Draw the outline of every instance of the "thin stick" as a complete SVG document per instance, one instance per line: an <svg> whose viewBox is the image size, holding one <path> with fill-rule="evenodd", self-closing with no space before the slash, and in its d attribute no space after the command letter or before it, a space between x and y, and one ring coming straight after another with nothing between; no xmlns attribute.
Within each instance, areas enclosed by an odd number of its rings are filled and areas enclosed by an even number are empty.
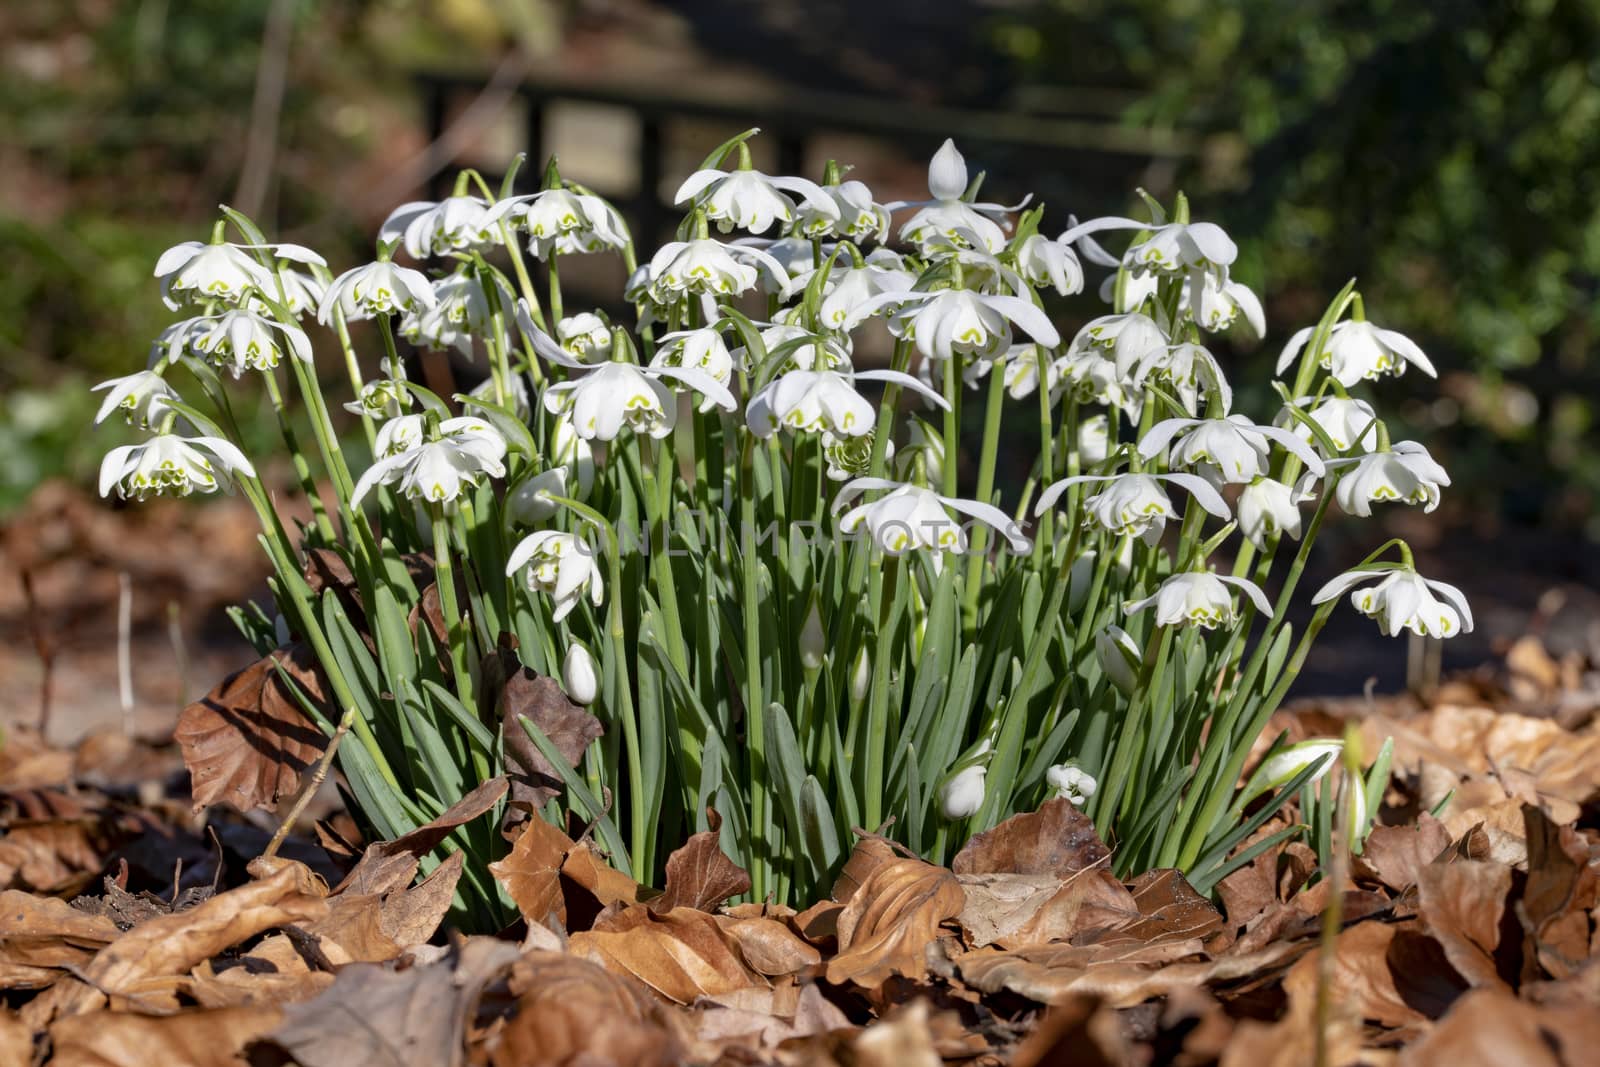
<svg viewBox="0 0 1600 1067"><path fill-rule="evenodd" d="M325 780L334 757L341 741L348 732L358 710L352 705L345 713L327 747L322 755L310 780L286 815L261 855L262 859L270 860L276 855L283 841L310 801Z"/></svg>
<svg viewBox="0 0 1600 1067"><path fill-rule="evenodd" d="M178 695L177 706L180 711L188 705L189 681L189 661L181 621L181 607L177 601L168 601L168 635L173 648L178 685Z"/></svg>
<svg viewBox="0 0 1600 1067"><path fill-rule="evenodd" d="M132 590L131 577L125 570L118 574L119 590L118 627L118 666L119 692L124 733L130 735L133 706L131 655Z"/></svg>
<svg viewBox="0 0 1600 1067"><path fill-rule="evenodd" d="M31 571L24 568L21 573L21 581L28 614L29 626L36 653L41 662L42 670L40 689L40 710L37 729L41 738L47 738L51 718L55 648L45 629L45 616L38 601Z"/></svg>

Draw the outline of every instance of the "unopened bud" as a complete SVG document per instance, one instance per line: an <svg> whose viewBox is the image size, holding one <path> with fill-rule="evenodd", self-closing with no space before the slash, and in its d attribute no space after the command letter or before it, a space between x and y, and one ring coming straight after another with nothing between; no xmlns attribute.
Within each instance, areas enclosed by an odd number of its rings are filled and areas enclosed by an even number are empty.
<svg viewBox="0 0 1600 1067"><path fill-rule="evenodd" d="M577 704L586 705L592 704L598 694L598 679L595 664L590 654L581 644L573 643L566 652L563 663L563 684L568 697Z"/></svg>
<svg viewBox="0 0 1600 1067"><path fill-rule="evenodd" d="M872 675L872 667L870 655L864 645L859 651L852 667L850 683L850 692L852 701L858 704L865 700L870 690Z"/></svg>
<svg viewBox="0 0 1600 1067"><path fill-rule="evenodd" d="M982 807L985 793L985 779L987 768L982 765L974 765L959 772L948 780L940 789L939 797L942 812L947 819L960 819L970 817Z"/></svg>
<svg viewBox="0 0 1600 1067"><path fill-rule="evenodd" d="M821 666L826 650L826 637L824 633L817 599L813 597L799 637L799 653L802 666L808 671L815 671Z"/></svg>
<svg viewBox="0 0 1600 1067"><path fill-rule="evenodd" d="M1118 626L1109 625L1096 635L1095 646L1097 661L1109 680L1125 695L1131 695L1137 686L1138 675L1142 664L1141 651L1131 635Z"/></svg>

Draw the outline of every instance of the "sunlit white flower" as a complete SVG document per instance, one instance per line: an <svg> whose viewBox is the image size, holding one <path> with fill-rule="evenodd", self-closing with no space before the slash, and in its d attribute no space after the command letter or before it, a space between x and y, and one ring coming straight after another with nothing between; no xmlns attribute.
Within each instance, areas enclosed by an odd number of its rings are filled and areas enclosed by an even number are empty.
<svg viewBox="0 0 1600 1067"><path fill-rule="evenodd" d="M528 195L503 199L492 206L485 217L485 225L497 224L502 218L529 234L529 250L540 259L546 259L552 251L561 254L589 253L624 248L628 243L627 228L621 217L612 206L600 197L563 188L555 188Z"/></svg>
<svg viewBox="0 0 1600 1067"><path fill-rule="evenodd" d="M1189 312L1196 324L1209 332L1218 332L1229 329L1241 313L1257 338L1265 336L1264 312L1259 297L1248 286L1213 272L1205 271L1194 274L1185 289L1185 296L1181 309Z"/></svg>
<svg viewBox="0 0 1600 1067"><path fill-rule="evenodd" d="M193 492L210 493L221 487L231 490L234 474L255 477L253 466L237 447L223 438L204 436L186 438L164 432L142 443L114 448L104 458L99 473L99 494L107 497L114 488L119 497L142 500L151 495L187 496Z"/></svg>
<svg viewBox="0 0 1600 1067"><path fill-rule="evenodd" d="M510 577L522 572L529 591L544 593L553 599L552 621L561 622L587 594L593 606L598 607L603 603L604 587L601 567L595 551L586 541L575 534L557 531L538 531L527 536L514 548L507 562L506 573Z"/></svg>
<svg viewBox="0 0 1600 1067"><path fill-rule="evenodd" d="M916 279L909 271L867 264L860 267L835 267L830 273L819 308L819 315L822 325L836 329L844 328L854 314L871 300L885 293L910 291ZM803 290L812 277L808 273L795 277L790 284L790 294Z"/></svg>
<svg viewBox="0 0 1600 1067"><path fill-rule="evenodd" d="M872 490L891 490L886 495L874 501L856 506L838 518L840 532L851 533L865 524L873 541L887 554L898 556L910 550L925 547L940 552L966 553L968 542L963 524L949 516L948 509L982 522L999 532L1015 552L1027 552L1032 544L1011 517L992 505L981 502L942 496L928 489L883 479L869 477L856 479L842 487L832 507L835 514L860 492Z"/></svg>
<svg viewBox="0 0 1600 1067"><path fill-rule="evenodd" d="M344 272L329 285L318 311L318 322L331 323L334 309L342 310L345 320L352 321L411 312L432 306L436 299L432 286L426 276L418 271L381 260Z"/></svg>
<svg viewBox="0 0 1600 1067"><path fill-rule="evenodd" d="M238 379L246 369L269 371L278 366L285 354L307 363L311 362L312 352L309 338L297 325L285 324L240 306L216 316L203 316L186 320L162 335L169 357L188 350Z"/></svg>
<svg viewBox="0 0 1600 1067"><path fill-rule="evenodd" d="M400 239L409 255L416 259L456 252L483 251L499 243L497 228L489 219L490 203L480 197L463 195L449 197L439 202L421 201L406 203L395 209L380 227L379 241L386 244Z"/></svg>
<svg viewBox="0 0 1600 1067"><path fill-rule="evenodd" d="M871 189L859 180L848 180L836 185L823 185L820 190L832 201L836 213L831 215L806 201L799 204L794 231L808 238L832 236L848 238L858 243L871 239L882 241L886 238L890 220L888 208L874 200Z"/></svg>
<svg viewBox="0 0 1600 1067"><path fill-rule="evenodd" d="M1029 283L1040 288L1053 287L1062 297L1081 292L1084 284L1082 265L1071 247L1058 241L1053 241L1039 234L1033 234L1023 241L1016 253L1018 269Z"/></svg>
<svg viewBox="0 0 1600 1067"><path fill-rule="evenodd" d="M1159 359L1168 351L1169 343L1167 335L1153 319L1138 311L1095 318L1082 327L1069 346L1069 355L1093 349L1100 349L1115 362L1118 374L1125 378L1131 376L1135 368L1153 358Z"/></svg>
<svg viewBox="0 0 1600 1067"><path fill-rule="evenodd" d="M765 251L750 245L725 244L708 238L689 241L675 241L662 246L649 262L650 289L655 299L662 304L670 303L676 296L692 293L715 297L741 294L757 286L764 270L772 292L780 292L789 279L787 273L779 262Z"/></svg>
<svg viewBox="0 0 1600 1067"><path fill-rule="evenodd" d="M985 794L985 779L988 768L982 764L975 764L959 771L945 782L939 789L940 809L945 818L953 820L967 818L975 814L981 809Z"/></svg>
<svg viewBox="0 0 1600 1067"><path fill-rule="evenodd" d="M658 347L651 366L660 367L685 367L697 369L724 386L730 383L736 366L734 357L727 347L720 330L715 326L666 334L658 338ZM709 411L716 401L707 396L702 400L700 411Z"/></svg>
<svg viewBox="0 0 1600 1067"><path fill-rule="evenodd" d="M1327 466L1331 469L1350 467L1340 479L1335 489L1335 498L1346 513L1362 517L1370 517L1372 502L1400 502L1423 505L1425 513L1433 511L1440 501L1440 489L1451 484L1447 472L1434 460L1422 444L1414 442L1398 442L1388 451L1373 452L1361 457L1329 460Z"/></svg>
<svg viewBox="0 0 1600 1067"><path fill-rule="evenodd" d="M1115 361L1104 355L1100 349L1091 347L1073 351L1055 361L1053 368L1058 384L1071 390L1076 401L1086 404L1091 403L1119 409L1136 418L1142 404L1142 395L1129 379L1119 373Z"/></svg>
<svg viewBox="0 0 1600 1067"><path fill-rule="evenodd" d="M499 290L498 305L492 304L481 280L471 271L461 270L432 284L434 303L411 311L401 321L398 332L412 343L438 350L453 348L470 357L473 353L472 338L493 336L495 308L510 308L514 303L514 296L496 276L495 284Z"/></svg>
<svg viewBox="0 0 1600 1067"><path fill-rule="evenodd" d="M1214 487L1201 477L1183 473L1154 474L1126 473L1118 475L1078 475L1056 481L1042 492L1034 509L1036 515L1042 515L1073 485L1107 483L1099 492L1084 501L1085 521L1094 523L1115 534L1141 537L1150 545L1159 540L1167 520L1180 517L1161 484L1168 481L1188 491L1202 508L1217 518L1229 519L1228 506Z"/></svg>
<svg viewBox="0 0 1600 1067"><path fill-rule="evenodd" d="M572 379L552 384L544 394L545 408L553 414L569 416L575 433L584 440L612 441L626 427L660 440L670 434L677 420L677 402L674 392L659 379L666 377L688 385L728 412L737 406L731 392L709 375L693 367L654 366L642 368L630 363L612 361L579 369Z"/></svg>
<svg viewBox="0 0 1600 1067"><path fill-rule="evenodd" d="M299 317L316 311L325 293L325 287L318 279L304 272L283 268L277 272L278 283L282 286L281 293L276 289L268 290L266 295L284 306L292 315ZM245 305L256 311L266 313L270 311L266 303L255 297L248 297Z"/></svg>
<svg viewBox="0 0 1600 1067"><path fill-rule="evenodd" d="M1013 324L1021 329L1033 340L1050 348L1060 343L1060 335L1045 313L1029 300L1005 294L985 294L963 289L946 289L928 292L888 292L865 302L850 315L845 326L849 330L880 307L897 306L889 322L890 331L913 342L926 359L952 359L958 353L992 358L1013 343Z"/></svg>
<svg viewBox="0 0 1600 1067"><path fill-rule="evenodd" d="M121 411L128 424L146 428L171 409L165 401L178 399L178 395L159 374L147 370L101 382L92 387L92 391L109 390L93 420L97 426L115 411Z"/></svg>
<svg viewBox="0 0 1600 1067"><path fill-rule="evenodd" d="M812 211L835 220L839 220L839 207L816 183L799 177L772 176L750 169L727 171L707 169L693 173L682 183L674 196L674 203L696 202L705 210L706 218L717 223L720 230L725 233L737 226L753 233L765 232L775 221L786 223L794 221L797 205L786 193L796 193Z"/></svg>
<svg viewBox="0 0 1600 1067"><path fill-rule="evenodd" d="M1370 451L1378 447L1378 422L1376 412L1372 405L1363 400L1331 396L1312 407L1305 413L1327 436L1340 452L1348 451L1356 443L1362 451ZM1321 451L1323 447L1313 431L1285 409L1274 423L1289 429ZM1311 404L1310 398L1303 398L1296 403L1302 407Z"/></svg>
<svg viewBox="0 0 1600 1067"><path fill-rule="evenodd" d="M1097 782L1092 776L1075 765L1070 763L1051 766L1046 772L1045 778L1048 786L1054 790L1057 798L1066 799L1073 805L1081 807L1097 790Z"/></svg>
<svg viewBox="0 0 1600 1067"><path fill-rule="evenodd" d="M612 342L611 328L601 316L592 312L583 312L560 319L556 326L555 336L562 348L581 360L603 357L609 353Z"/></svg>
<svg viewBox="0 0 1600 1067"><path fill-rule="evenodd" d="M1168 274L1196 270L1223 272L1237 259L1238 247L1220 226L1206 222L1157 225L1128 218L1109 216L1090 220L1069 228L1059 239L1068 245L1090 234L1112 230L1150 230L1151 236L1129 247L1123 258L1124 265Z"/></svg>
<svg viewBox="0 0 1600 1067"><path fill-rule="evenodd" d="M277 298L273 271L261 263L252 251L268 251L277 259L326 266L325 260L315 252L296 244L249 245L187 241L169 248L159 257L154 273L161 285L163 300L174 311L180 306L180 297L238 303L253 290Z"/></svg>
<svg viewBox="0 0 1600 1067"><path fill-rule="evenodd" d="M356 400L343 404L345 410L357 415L366 415L375 419L393 419L415 404L415 398L401 380L388 378L370 380L363 384Z"/></svg>
<svg viewBox="0 0 1600 1067"><path fill-rule="evenodd" d="M1077 440L1077 446L1081 462L1085 467L1093 467L1103 462L1110 453L1110 426L1108 417L1101 414L1084 419L1080 425Z"/></svg>
<svg viewBox="0 0 1600 1067"><path fill-rule="evenodd" d="M1165 420L1153 426L1138 446L1139 454L1146 459L1152 458L1171 445L1170 463L1177 468L1196 468L1209 479L1223 483L1245 484L1268 473L1270 444L1276 443L1298 457L1310 472L1320 475L1324 472L1323 462L1303 440L1286 430L1277 427L1257 425L1241 414L1224 418L1208 419L1177 418Z"/></svg>
<svg viewBox="0 0 1600 1067"><path fill-rule="evenodd" d="M837 435L825 429L821 437L822 452L826 465L826 474L830 480L841 482L869 474L875 443L875 434L870 432L864 435L853 436ZM895 454L894 441L888 440L885 446L885 463L892 462Z"/></svg>
<svg viewBox="0 0 1600 1067"><path fill-rule="evenodd" d="M410 499L442 504L453 503L465 487L476 487L487 477L501 477L506 473L503 462L507 448L504 438L486 421L470 416L442 420L434 439L417 441L412 434L418 416L403 416L393 422L403 426L391 432L398 445L402 439L415 441L411 448L380 457L362 476L353 490L351 503L354 507L377 485L398 483L402 493Z"/></svg>
<svg viewBox="0 0 1600 1067"><path fill-rule="evenodd" d="M1175 346L1150 349L1133 370L1132 382L1140 388L1152 377L1168 383L1191 416L1199 416L1202 401L1212 396L1218 398L1221 415L1229 414L1232 404L1232 389L1218 363L1208 350L1197 344L1186 342Z"/></svg>
<svg viewBox="0 0 1600 1067"><path fill-rule="evenodd" d="M1302 497L1295 488L1270 478L1257 478L1242 490L1236 504L1240 533L1259 548L1264 549L1269 541L1284 534L1299 541L1302 527L1302 517L1298 505Z"/></svg>
<svg viewBox="0 0 1600 1067"><path fill-rule="evenodd" d="M1138 677L1142 667L1142 651L1131 635L1117 625L1107 625L1096 635L1095 642L1096 659L1102 671L1116 688L1125 695L1131 695L1137 687Z"/></svg>
<svg viewBox="0 0 1600 1067"><path fill-rule="evenodd" d="M1040 373L1040 353L1045 355L1045 378L1048 392L1053 396L1062 383L1064 366L1059 360L1051 359L1044 347L1031 343L1011 345L995 362L1000 363L1004 386L1011 397L1020 400L1034 394L1038 389Z"/></svg>
<svg viewBox="0 0 1600 1067"><path fill-rule="evenodd" d="M381 425L376 432L373 449L375 458L384 458L398 455L418 447L426 438L426 421L422 415L402 415L390 419Z"/></svg>
<svg viewBox="0 0 1600 1067"><path fill-rule="evenodd" d="M1315 738L1285 747L1266 758L1252 775L1242 797L1244 803L1265 792L1282 787L1308 768L1321 764L1305 784L1315 783L1328 774L1338 762L1343 750L1343 741L1335 738Z"/></svg>
<svg viewBox="0 0 1600 1067"><path fill-rule="evenodd" d="M1009 207L993 203L969 203L962 199L969 184L968 170L964 158L948 138L931 159L928 174L928 185L932 200L920 202L898 202L887 205L890 211L909 206L918 206L919 210L902 225L899 234L902 240L921 246L926 250L932 248L947 249L975 243L992 253L999 253L1005 245L1005 234L1000 223L1006 219L1007 214L1020 208L1022 204Z"/></svg>
<svg viewBox="0 0 1600 1067"><path fill-rule="evenodd" d="M1437 377L1436 370L1419 347L1407 337L1395 331L1380 328L1367 321L1345 320L1333 327L1318 362L1342 385L1348 387L1360 381L1376 379L1385 374L1400 375L1409 363L1432 377ZM1277 373L1282 374L1292 366L1315 331L1308 326L1296 332L1284 347L1277 364Z"/></svg>
<svg viewBox="0 0 1600 1067"><path fill-rule="evenodd" d="M1396 569L1357 568L1346 572L1327 583L1313 596L1313 603L1322 604L1352 589L1351 604L1359 612L1374 619L1385 634L1395 637L1403 628L1422 636L1445 638L1474 629L1474 620L1466 599L1458 588L1447 583L1424 578L1408 567ZM1369 581L1376 583L1365 588L1353 588Z"/></svg>
<svg viewBox="0 0 1600 1067"><path fill-rule="evenodd" d="M593 703L599 693L599 680L595 662L583 644L573 642L568 648L563 660L563 689L573 702L585 706Z"/></svg>
<svg viewBox="0 0 1600 1067"><path fill-rule="evenodd" d="M1246 594L1262 615L1271 615L1271 606L1264 594L1254 583L1242 578L1205 572L1186 572L1170 575L1152 596L1124 605L1124 613L1131 615L1155 605L1157 625L1197 625L1205 629L1235 625L1239 618L1228 586L1235 586Z"/></svg>
<svg viewBox="0 0 1600 1067"><path fill-rule="evenodd" d="M848 369L851 364L851 343L849 335L829 330L817 334L796 323L776 323L762 329L760 334L767 361L781 358L777 368L811 370ZM736 366L751 366L749 352L742 346L731 352Z"/></svg>
<svg viewBox="0 0 1600 1067"><path fill-rule="evenodd" d="M872 432L876 421L877 408L856 391L854 382L860 380L892 381L944 406L945 400L911 376L896 371L882 370L853 373L837 370L811 370L795 369L780 375L755 394L747 404L746 421L752 432L763 437L769 436L780 427L803 432L827 431L842 436L860 437Z"/></svg>
<svg viewBox="0 0 1600 1067"><path fill-rule="evenodd" d="M562 505L553 500L553 496L570 497L568 486L569 470L563 466L555 466L523 480L506 497L506 508L513 521L521 525L536 525L549 519L561 510Z"/></svg>
<svg viewBox="0 0 1600 1067"><path fill-rule="evenodd" d="M945 445L943 435L919 417L914 415L909 418L906 447L896 456L896 469L903 481L914 481L918 484L942 485ZM923 472L921 480L914 477L919 464Z"/></svg>

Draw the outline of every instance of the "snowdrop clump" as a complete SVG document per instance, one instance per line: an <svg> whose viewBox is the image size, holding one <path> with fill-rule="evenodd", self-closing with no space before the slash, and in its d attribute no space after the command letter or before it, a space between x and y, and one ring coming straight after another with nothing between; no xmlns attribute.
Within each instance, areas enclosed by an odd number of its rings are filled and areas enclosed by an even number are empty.
<svg viewBox="0 0 1600 1067"><path fill-rule="evenodd" d="M561 787L536 817L582 820L612 862L649 882L676 841L720 815L724 844L751 873L754 899L802 897L831 882L857 826L881 827L934 861L1007 816L1058 796L1093 819L1123 872L1174 864L1208 890L1251 823L1244 805L1273 810L1328 767L1294 749L1243 782L1246 757L1342 595L1386 632L1449 637L1473 627L1460 590L1417 574L1409 548L1395 541L1320 591L1311 623L1295 635L1284 621L1328 506L1361 518L1382 507L1435 507L1450 478L1420 443L1392 440L1367 393L1391 375L1435 370L1413 340L1370 324L1353 284L1282 348L1279 411L1236 412L1220 340L1260 341L1268 324L1224 229L1145 196L1146 218L1072 219L1030 202L979 199L988 180L947 140L928 164L927 200L886 201L834 163L816 180L753 170L746 132L718 147L676 192L684 217L672 241L641 249L617 209L549 164L538 191L517 194L515 169L497 190L469 171L445 201L404 203L383 223L372 259L335 276L315 251L267 241L251 220L226 209L209 242L176 245L154 267L162 300L186 316L157 340L146 369L108 382L97 422L117 413L152 436L106 455L100 491L135 497L241 489L257 509L275 572L276 610L238 615L263 652L288 637L309 644L327 680L327 707L307 710L331 734L327 708L351 709L353 732L338 761L367 830L386 839L417 829L492 774L524 774L531 741ZM311 521L289 531L233 431L230 402L254 382L271 401ZM599 736L583 750L499 705L504 656L561 683ZM564 307L560 263L584 255L620 256L630 316ZM498 835L463 832L451 843L472 853L463 889L485 925L503 915L483 869L506 848ZM333 552L353 574L364 618L305 580L309 551ZM450 351L473 388L442 396L411 377L415 347ZM1033 450L1030 465L1002 478L1000 438Z"/></svg>

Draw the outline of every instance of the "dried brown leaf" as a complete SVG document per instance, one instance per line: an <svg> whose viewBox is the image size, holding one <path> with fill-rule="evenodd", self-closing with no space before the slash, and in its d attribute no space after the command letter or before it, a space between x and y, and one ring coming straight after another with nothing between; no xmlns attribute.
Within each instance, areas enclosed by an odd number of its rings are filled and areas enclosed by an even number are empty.
<svg viewBox="0 0 1600 1067"><path fill-rule="evenodd" d="M691 836L685 844L671 854L665 865L666 881L663 893L649 903L655 911L669 911L677 907L687 907L708 911L713 910L729 898L748 892L751 887L750 876L721 851L719 830L721 819L714 810L709 811L710 829Z"/></svg>
<svg viewBox="0 0 1600 1067"><path fill-rule="evenodd" d="M1592 1062L1600 1043L1600 1018L1589 1005L1539 1006L1522 1001L1505 991L1480 988L1461 997L1436 1027L1400 1055L1399 1067L1431 1067L1442 1064L1459 1067L1569 1067Z"/></svg>
<svg viewBox="0 0 1600 1067"><path fill-rule="evenodd" d="M101 820L93 818L12 821L0 841L0 888L29 890L55 895L73 896L88 887L103 868L110 841Z"/></svg>
<svg viewBox="0 0 1600 1067"><path fill-rule="evenodd" d="M821 953L794 933L788 926L776 919L758 916L746 917L716 916L718 924L735 945L746 964L757 973L770 977L789 975L821 962Z"/></svg>
<svg viewBox="0 0 1600 1067"><path fill-rule="evenodd" d="M1588 915L1600 893L1600 878L1591 862L1587 843L1571 826L1557 826L1538 808L1528 804L1523 808L1528 852L1528 881L1522 896L1523 916L1532 936L1527 939L1522 974L1524 980L1537 979L1541 970L1558 979L1574 973L1588 956L1590 936Z"/></svg>
<svg viewBox="0 0 1600 1067"><path fill-rule="evenodd" d="M832 899L841 904L847 903L856 891L878 867L895 860L899 854L890 841L876 834L870 834L857 830L858 839L831 890Z"/></svg>
<svg viewBox="0 0 1600 1067"><path fill-rule="evenodd" d="M366 848L360 861L332 892L336 893L385 894L410 884L419 866L419 858L433 849L455 829L490 811L508 788L506 778L495 777L479 785L432 821L391 841L375 842Z"/></svg>
<svg viewBox="0 0 1600 1067"><path fill-rule="evenodd" d="M684 1050L674 1029L668 1025L662 1009L634 983L588 960L556 952L531 952L515 962L510 979L510 991L518 997L514 1016L488 1044L490 1062L497 1067L535 1067L539 1065L576 1064L624 1067L664 1067L681 1062Z"/></svg>
<svg viewBox="0 0 1600 1067"><path fill-rule="evenodd" d="M1092 868L1070 876L1065 882L1055 876L1002 874L958 875L967 902L958 918L972 948L996 943L1009 948L1067 940L1082 931L1117 927L1142 918L1132 895L1105 868Z"/></svg>
<svg viewBox="0 0 1600 1067"><path fill-rule="evenodd" d="M311 702L324 707L326 700L314 652L306 644L297 642L280 648L224 680L204 698L189 705L181 712L174 734L192 778L192 793L196 810L221 802L243 812L259 808L274 811L279 799L298 790L301 774L323 753L328 737L302 710L296 696L277 672L280 665Z"/></svg>
<svg viewBox="0 0 1600 1067"><path fill-rule="evenodd" d="M959 883L950 871L918 860L902 858L886 862L874 868L847 901L837 920L839 952L827 965L826 979L835 985L849 981L872 989L896 974L918 980L927 973L925 949L939 937L941 924L959 914L966 900Z"/></svg>
<svg viewBox="0 0 1600 1067"><path fill-rule="evenodd" d="M802 986L784 985L773 988L749 988L712 998L704 998L696 1004L692 1027L697 1059L712 1062L731 1046L761 1051L825 1034L852 1029L849 1018L823 995L818 984L807 984Z"/></svg>
<svg viewBox="0 0 1600 1067"><path fill-rule="evenodd" d="M1398 894L1416 885L1420 871L1436 860L1451 847L1450 835L1443 824L1424 811L1413 825L1375 827L1365 842L1362 854L1352 858L1352 869L1357 878L1377 882Z"/></svg>
<svg viewBox="0 0 1600 1067"><path fill-rule="evenodd" d="M557 681L521 665L514 651L503 647L484 659L485 690L494 693L494 706L501 725L506 771L512 782L512 802L535 810L563 790L561 777L532 740L518 719L526 717L545 734L570 767L577 767L590 743L604 734L604 726L581 706L570 701Z"/></svg>
<svg viewBox="0 0 1600 1067"><path fill-rule="evenodd" d="M59 1019L49 1030L54 1052L51 1063L60 1067L150 1067L157 1064L190 1067L244 1067L244 1047L279 1023L281 1011L270 1007L229 1007L210 1010L190 1010L167 1016L150 1016L121 1012L98 1012Z"/></svg>
<svg viewBox="0 0 1600 1067"><path fill-rule="evenodd" d="M1503 989L1509 988L1498 972L1496 956L1501 944L1505 907L1512 885L1512 873L1509 867L1489 862L1461 861L1426 865L1418 873L1419 911L1430 935L1438 941L1454 969L1472 985Z"/></svg>
<svg viewBox="0 0 1600 1067"><path fill-rule="evenodd" d="M712 996L753 985L764 985L766 981L745 966L733 944L710 914L685 907L661 914L636 904L609 916L604 927L572 934L568 950L616 973L636 978L664 997L680 1004L689 1004L701 996Z"/></svg>
<svg viewBox="0 0 1600 1067"><path fill-rule="evenodd" d="M1440 944L1420 931L1416 923L1386 924L1367 921L1344 929L1337 938L1331 988L1340 1004L1361 1019L1411 1035L1423 1031L1430 1020L1440 1018L1467 986L1452 968ZM1299 960L1284 979L1284 988L1296 1009L1310 1012L1316 1000L1318 958L1315 951Z"/></svg>
<svg viewBox="0 0 1600 1067"><path fill-rule="evenodd" d="M500 860L490 864L489 869L496 880L502 884L524 918L531 923L548 924L552 916L564 927L568 921L560 875L561 867L575 845L566 834L536 815L526 823L511 852Z"/></svg>
<svg viewBox="0 0 1600 1067"><path fill-rule="evenodd" d="M64 967L82 967L101 949L122 933L111 920L103 916L86 913L57 898L39 896L10 889L0 895L0 974L0 986L11 989L43 988L54 982Z"/></svg>
<svg viewBox="0 0 1600 1067"><path fill-rule="evenodd" d="M421 882L411 888L394 890L384 898L380 911L380 924L383 933L402 949L425 943L433 936L449 909L464 868L465 853L458 851L452 853Z"/></svg>
<svg viewBox="0 0 1600 1067"><path fill-rule="evenodd" d="M1104 862L1109 858L1109 851L1096 833L1091 820L1067 800L1053 797L1035 812L1013 816L992 829L972 837L956 856L950 867L957 874L1006 873L1029 875L1051 875L1061 878Z"/></svg>

